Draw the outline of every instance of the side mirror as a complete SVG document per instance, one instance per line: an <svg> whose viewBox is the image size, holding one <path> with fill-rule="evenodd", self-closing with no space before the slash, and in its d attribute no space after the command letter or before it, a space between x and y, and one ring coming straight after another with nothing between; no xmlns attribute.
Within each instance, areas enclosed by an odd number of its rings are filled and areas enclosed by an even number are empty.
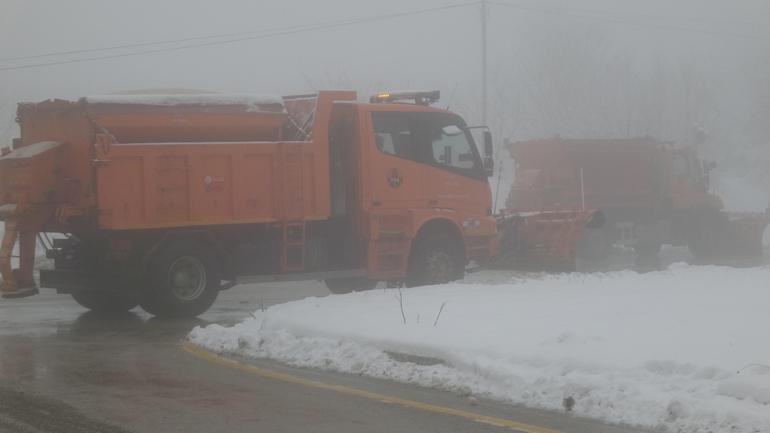
<svg viewBox="0 0 770 433"><path fill-rule="evenodd" d="M484 156L484 168L485 172L488 177L493 175L494 170L493 147L492 135L490 131L486 130L483 132Z"/></svg>
<svg viewBox="0 0 770 433"><path fill-rule="evenodd" d="M713 161L706 161L702 161L703 171L703 181L706 189L708 192L711 188L711 172L717 167L717 163Z"/></svg>

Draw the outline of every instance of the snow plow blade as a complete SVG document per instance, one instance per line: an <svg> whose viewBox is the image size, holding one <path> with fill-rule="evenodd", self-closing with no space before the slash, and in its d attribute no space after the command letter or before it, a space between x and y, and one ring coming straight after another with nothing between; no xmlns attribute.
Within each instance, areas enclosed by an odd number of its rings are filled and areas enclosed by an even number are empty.
<svg viewBox="0 0 770 433"><path fill-rule="evenodd" d="M763 233L770 220L770 213L744 213L720 212L717 224L711 226L712 230L708 232L704 231L689 246L696 263L703 264L738 265L745 265L749 266L759 264L763 256Z"/></svg>
<svg viewBox="0 0 770 433"><path fill-rule="evenodd" d="M733 243L732 247L737 255L749 257L762 257L763 253L763 233L765 229L770 221L770 216L767 212L762 214L756 213L728 214L730 218L728 229Z"/></svg>
<svg viewBox="0 0 770 433"><path fill-rule="evenodd" d="M498 217L498 226L500 234L499 257L488 265L492 268L571 272L575 270L577 246L585 229L601 227L604 223L604 215L598 210L572 211L555 211L521 212L505 209Z"/></svg>

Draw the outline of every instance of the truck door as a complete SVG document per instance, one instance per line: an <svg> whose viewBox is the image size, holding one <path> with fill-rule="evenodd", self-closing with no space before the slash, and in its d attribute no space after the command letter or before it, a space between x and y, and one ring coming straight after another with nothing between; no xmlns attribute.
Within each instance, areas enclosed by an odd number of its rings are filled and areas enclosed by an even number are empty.
<svg viewBox="0 0 770 433"><path fill-rule="evenodd" d="M489 202L489 190L481 159L463 120L452 113L437 112L396 111L371 111L371 124L373 141L370 173L373 208L424 208L463 209L475 210Z"/></svg>
<svg viewBox="0 0 770 433"><path fill-rule="evenodd" d="M392 209L423 208L428 206L426 195L426 174L423 165L418 162L418 152L419 134L416 113L383 110L371 112L371 139L374 145L368 147L368 175L371 194L368 206L374 209Z"/></svg>
<svg viewBox="0 0 770 433"><path fill-rule="evenodd" d="M426 186L429 207L445 209L477 211L489 203L489 190L487 180L478 151L474 145L473 140L463 120L458 116L442 112L419 113L419 126L424 136L419 159L427 165L424 169L429 178Z"/></svg>

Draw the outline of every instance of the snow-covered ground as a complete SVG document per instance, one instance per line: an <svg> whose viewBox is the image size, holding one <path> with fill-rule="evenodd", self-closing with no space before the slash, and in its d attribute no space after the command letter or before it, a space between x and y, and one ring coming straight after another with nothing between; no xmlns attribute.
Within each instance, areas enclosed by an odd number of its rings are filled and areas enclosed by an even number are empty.
<svg viewBox="0 0 770 433"><path fill-rule="evenodd" d="M608 273L522 276L511 273L478 273L459 283L404 290L389 289L308 299L274 306L231 328L213 325L192 330L189 341L218 352L257 358L270 358L294 365L360 374L472 394L535 407L561 410L565 397L574 397L574 414L675 432L770 432L770 313L770 267L743 269L674 265L664 271L641 274L630 271ZM430 365L405 361L391 351L444 360Z"/></svg>

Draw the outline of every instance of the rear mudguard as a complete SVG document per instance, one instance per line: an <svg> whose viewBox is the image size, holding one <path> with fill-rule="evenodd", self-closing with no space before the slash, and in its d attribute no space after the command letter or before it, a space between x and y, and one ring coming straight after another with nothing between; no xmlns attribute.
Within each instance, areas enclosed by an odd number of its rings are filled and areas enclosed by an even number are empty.
<svg viewBox="0 0 770 433"><path fill-rule="evenodd" d="M490 265L496 268L539 270L566 271L575 270L575 262L578 242L586 228L600 228L604 223L604 215L598 210L548 211L527 212L511 210L503 210L498 216L498 229L500 238L499 255Z"/></svg>

